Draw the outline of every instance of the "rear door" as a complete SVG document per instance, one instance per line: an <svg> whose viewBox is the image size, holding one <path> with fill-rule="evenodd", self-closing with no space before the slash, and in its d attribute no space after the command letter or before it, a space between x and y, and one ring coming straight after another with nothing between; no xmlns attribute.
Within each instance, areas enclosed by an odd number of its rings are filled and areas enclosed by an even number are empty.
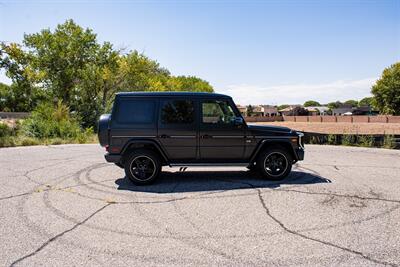
<svg viewBox="0 0 400 267"><path fill-rule="evenodd" d="M168 155L169 159L174 162L183 162L192 160L196 158L198 146L197 137L197 130L196 113L197 105L195 101L187 98L165 98L160 100L160 109L158 124L158 135L159 141Z"/></svg>
<svg viewBox="0 0 400 267"><path fill-rule="evenodd" d="M245 130L243 126L235 125L234 120L240 114L236 114L236 109L233 108L233 102L228 100L213 100L201 100L200 105L200 128L199 137L200 158L204 161L216 161L220 162L227 161L238 161L242 160L244 156L245 140Z"/></svg>

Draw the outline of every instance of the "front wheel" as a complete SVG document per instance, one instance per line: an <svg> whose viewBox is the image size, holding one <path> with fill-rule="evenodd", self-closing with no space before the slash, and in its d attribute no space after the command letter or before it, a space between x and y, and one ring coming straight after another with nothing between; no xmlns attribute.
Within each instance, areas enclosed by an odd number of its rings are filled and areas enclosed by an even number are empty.
<svg viewBox="0 0 400 267"><path fill-rule="evenodd" d="M282 148L271 148L267 149L260 154L257 161L257 165L261 173L267 178L271 180L281 180L288 176L291 170L292 166L292 157L289 152Z"/></svg>
<svg viewBox="0 0 400 267"><path fill-rule="evenodd" d="M134 183L138 185L150 184L157 178L161 170L161 164L157 154L150 150L143 149L139 149L131 153L126 161L124 161L124 167L126 176Z"/></svg>

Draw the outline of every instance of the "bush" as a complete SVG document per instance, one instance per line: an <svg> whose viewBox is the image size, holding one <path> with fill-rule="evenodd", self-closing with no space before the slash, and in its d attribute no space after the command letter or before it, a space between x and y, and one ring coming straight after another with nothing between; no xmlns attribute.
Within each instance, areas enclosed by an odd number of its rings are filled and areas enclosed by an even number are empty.
<svg viewBox="0 0 400 267"><path fill-rule="evenodd" d="M396 144L395 139L393 135L385 135L383 141L383 147L385 148L392 149L396 147Z"/></svg>
<svg viewBox="0 0 400 267"><path fill-rule="evenodd" d="M70 116L69 110L66 106L59 102L55 107L49 103L45 103L40 105L32 112L31 116L22 123L22 129L27 137L33 137L41 139L48 138L75 139L79 136L85 132L82 130L78 121L76 118Z"/></svg>
<svg viewBox="0 0 400 267"><path fill-rule="evenodd" d="M22 146L28 146L39 145L40 143L38 139L30 137L20 137L22 138L18 139L18 144Z"/></svg>
<svg viewBox="0 0 400 267"><path fill-rule="evenodd" d="M374 137L371 135L361 135L359 136L358 137L358 145L362 146L363 147L373 147L374 145Z"/></svg>
<svg viewBox="0 0 400 267"><path fill-rule="evenodd" d="M342 145L351 146L356 144L355 140L355 136L353 135L348 134L344 134L343 136L342 134Z"/></svg>
<svg viewBox="0 0 400 267"><path fill-rule="evenodd" d="M331 145L336 145L337 143L337 136L333 134L329 134L327 137L327 143Z"/></svg>
<svg viewBox="0 0 400 267"><path fill-rule="evenodd" d="M0 123L0 138L3 138L11 136L13 133L13 129L6 124L1 122Z"/></svg>

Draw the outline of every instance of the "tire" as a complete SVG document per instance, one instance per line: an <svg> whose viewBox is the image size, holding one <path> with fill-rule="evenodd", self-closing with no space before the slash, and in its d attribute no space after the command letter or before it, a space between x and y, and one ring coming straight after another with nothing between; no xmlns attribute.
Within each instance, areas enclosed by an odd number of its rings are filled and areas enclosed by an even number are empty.
<svg viewBox="0 0 400 267"><path fill-rule="evenodd" d="M121 168L124 168L124 166L121 162L117 162L113 164L115 164L115 165Z"/></svg>
<svg viewBox="0 0 400 267"><path fill-rule="evenodd" d="M144 149L139 149L132 152L124 162L124 167L126 176L131 180L134 184L139 185L151 184L159 175L161 171L161 163L157 154L150 150Z"/></svg>
<svg viewBox="0 0 400 267"><path fill-rule="evenodd" d="M276 147L274 148L269 148L261 152L257 160L257 165L261 174L266 178L270 180L274 180L277 181L282 180L288 176L291 171L292 167L292 156L288 151L283 148Z"/></svg>

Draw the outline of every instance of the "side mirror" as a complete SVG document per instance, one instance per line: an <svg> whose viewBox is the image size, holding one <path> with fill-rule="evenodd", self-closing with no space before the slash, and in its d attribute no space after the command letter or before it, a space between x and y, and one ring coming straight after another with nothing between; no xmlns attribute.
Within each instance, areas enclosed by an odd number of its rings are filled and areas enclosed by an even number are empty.
<svg viewBox="0 0 400 267"><path fill-rule="evenodd" d="M242 117L235 117L234 120L234 125L237 126L242 126L244 123L244 121Z"/></svg>

